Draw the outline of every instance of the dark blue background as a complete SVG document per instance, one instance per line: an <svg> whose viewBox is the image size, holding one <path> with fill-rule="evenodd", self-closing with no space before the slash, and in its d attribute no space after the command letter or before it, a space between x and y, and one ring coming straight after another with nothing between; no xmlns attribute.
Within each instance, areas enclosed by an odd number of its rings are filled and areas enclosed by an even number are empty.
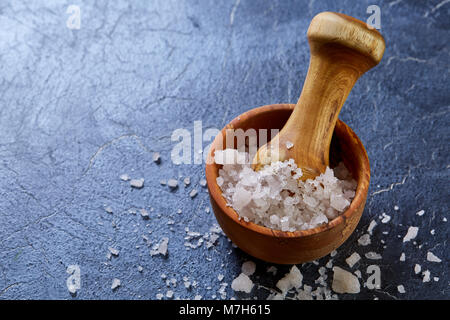
<svg viewBox="0 0 450 320"><path fill-rule="evenodd" d="M185 128L192 132L194 121L201 120L204 128L221 128L234 117L251 108L271 103L296 102L307 71L309 56L306 31L312 17L321 10L342 12L365 21L369 16L365 9L374 3L381 7L381 30L387 45L382 63L358 80L339 116L354 129L366 147L372 167L372 177L366 209L357 230L338 251L334 264L349 270L344 260L355 250L362 256L371 250L383 255L382 260L373 261L363 258L353 270L360 269L365 281L367 265L380 264L382 286L380 290L363 289L360 295L339 295L342 299L448 298L448 224L442 220L448 215L449 147L449 53L450 3L443 1L264 1L260 0L222 1L18 1L1 1L0 13L0 299L74 299L66 289L67 265L80 265L82 285L75 299L154 299L157 292L165 293L168 288L160 277L161 272L178 280L175 297L192 298L197 294L210 299L219 288L218 274L223 273L228 284L238 275L242 262L252 258L235 248L222 236L215 247L187 251L184 245L185 227L205 233L216 222L213 214L204 212L209 205L208 193L197 183L204 177L204 165L174 165L169 155L175 144L170 138L174 129ZM269 264L258 262L254 281L270 289L289 267L281 265L275 278L265 272ZM168 258L152 257L141 235L147 235L155 244L164 236L170 237ZM81 29L73 31L66 27L67 7L72 3L81 7ZM192 185L172 191L158 181L180 176L191 176ZM319 260L320 265L306 264L300 268L308 285L319 276L317 269L328 262L329 256ZM371 220L377 220L370 247L358 247L357 240L366 230ZM137 191L118 178L124 172L135 178L145 177L145 187ZM269 291L261 287L249 294L234 294L228 285L227 297L266 297ZM432 281L426 284L412 269L416 263L431 271ZM155 208L147 221L126 211L133 208ZM416 242L401 242L409 226L420 227ZM199 282L198 287L187 291L182 284L183 275ZM120 249L119 256L108 261L106 257L109 246ZM426 262L426 255L429 250L442 259L441 263ZM110 287L114 277L121 279L122 286L113 292ZM158 165L152 162L153 151L161 152L162 162ZM379 216L384 212L393 218L388 224L381 223ZM194 187L201 191L193 200L187 195ZM399 294L396 287L403 284L407 293ZM108 205L115 211L110 215L103 209ZM421 209L426 210L423 217L414 214ZM327 282L331 285L332 273L329 269ZM398 261L403 251L407 261ZM139 264L145 269L141 274L136 268ZM166 225L173 218L175 225Z"/></svg>

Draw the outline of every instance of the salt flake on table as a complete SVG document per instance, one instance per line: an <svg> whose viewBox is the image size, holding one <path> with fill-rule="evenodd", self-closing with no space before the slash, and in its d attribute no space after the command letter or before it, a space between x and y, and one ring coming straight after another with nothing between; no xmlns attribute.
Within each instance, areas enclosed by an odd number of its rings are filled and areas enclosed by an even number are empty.
<svg viewBox="0 0 450 320"><path fill-rule="evenodd" d="M333 267L333 273L334 271L332 286L333 291L340 293L346 293L355 294L360 292L360 285L359 281L357 277L351 273L339 267Z"/></svg>
<svg viewBox="0 0 450 320"><path fill-rule="evenodd" d="M243 273L242 272L239 276L232 281L231 288L235 291L241 291L246 293L250 293L254 285L253 283L248 276Z"/></svg>
<svg viewBox="0 0 450 320"><path fill-rule="evenodd" d="M441 263L439 262L443 261L435 255L431 252L429 252L431 251L427 252L427 260L431 262Z"/></svg>
<svg viewBox="0 0 450 320"><path fill-rule="evenodd" d="M413 226L409 227L406 235L404 236L403 241L403 242L407 242L411 240L415 239L418 233L419 228L417 227L411 227Z"/></svg>

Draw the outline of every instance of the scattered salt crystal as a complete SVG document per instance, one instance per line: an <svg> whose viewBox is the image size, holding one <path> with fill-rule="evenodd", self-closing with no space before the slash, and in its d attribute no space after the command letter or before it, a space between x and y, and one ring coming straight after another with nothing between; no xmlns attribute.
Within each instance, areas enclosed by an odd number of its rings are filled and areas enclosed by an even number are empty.
<svg viewBox="0 0 450 320"><path fill-rule="evenodd" d="M110 247L108 249L111 254L115 256L118 256L120 252L120 251L114 248Z"/></svg>
<svg viewBox="0 0 450 320"><path fill-rule="evenodd" d="M365 254L365 256L367 259L376 260L382 259L382 256L380 254L373 252L369 252Z"/></svg>
<svg viewBox="0 0 450 320"><path fill-rule="evenodd" d="M373 230L377 224L378 223L374 220L372 220L369 225L368 229L366 230L368 231L371 236L373 231Z"/></svg>
<svg viewBox="0 0 450 320"><path fill-rule="evenodd" d="M254 285L253 283L248 276L243 273L242 272L239 276L232 281L231 288L235 291L240 291L248 293L250 293Z"/></svg>
<svg viewBox="0 0 450 320"><path fill-rule="evenodd" d="M414 270L415 274L421 273L420 272L421 270L421 266L419 264L415 264Z"/></svg>
<svg viewBox="0 0 450 320"><path fill-rule="evenodd" d="M140 179L132 179L130 182L131 187L139 189L143 187L144 185L144 179L142 178Z"/></svg>
<svg viewBox="0 0 450 320"><path fill-rule="evenodd" d="M171 298L173 297L174 292L172 290L168 290L166 293L166 297L170 299Z"/></svg>
<svg viewBox="0 0 450 320"><path fill-rule="evenodd" d="M149 218L149 214L147 210L143 208L139 210L142 217L142 218L146 219Z"/></svg>
<svg viewBox="0 0 450 320"><path fill-rule="evenodd" d="M443 261L435 255L431 252L429 252L431 251L427 252L427 260L431 262L441 263L439 262Z"/></svg>
<svg viewBox="0 0 450 320"><path fill-rule="evenodd" d="M200 295L196 295L194 298L194 300L201 300L202 298L202 296Z"/></svg>
<svg viewBox="0 0 450 320"><path fill-rule="evenodd" d="M152 158L155 163L159 163L161 159L160 157L160 153L156 152L154 152L152 156Z"/></svg>
<svg viewBox="0 0 450 320"><path fill-rule="evenodd" d="M242 264L241 269L242 273L243 273L248 276L252 275L255 272L256 268L256 264L252 261L247 261Z"/></svg>
<svg viewBox="0 0 450 320"><path fill-rule="evenodd" d="M433 277L433 279L436 283L437 282L439 281L439 277Z"/></svg>
<svg viewBox="0 0 450 320"><path fill-rule="evenodd" d="M143 272L143 270L144 270L142 266L139 265L137 268L139 272Z"/></svg>
<svg viewBox="0 0 450 320"><path fill-rule="evenodd" d="M403 241L403 242L407 242L416 238L419 228L417 227L411 227L413 226L409 227L406 235L404 236Z"/></svg>
<svg viewBox="0 0 450 320"><path fill-rule="evenodd" d="M130 178L127 174L122 174L121 176L120 174L120 178L122 181L126 181L130 180Z"/></svg>
<svg viewBox="0 0 450 320"><path fill-rule="evenodd" d="M360 270L356 270L355 272L354 270L354 274L359 278L362 278L362 274Z"/></svg>
<svg viewBox="0 0 450 320"><path fill-rule="evenodd" d="M176 188L178 185L178 181L175 179L170 179L167 181L167 185L171 188Z"/></svg>
<svg viewBox="0 0 450 320"><path fill-rule="evenodd" d="M161 181L160 179L160 184L162 185L166 185L167 184L166 180L162 179Z"/></svg>
<svg viewBox="0 0 450 320"><path fill-rule="evenodd" d="M420 216L424 215L425 211L423 210L421 210L417 212L416 215Z"/></svg>
<svg viewBox="0 0 450 320"><path fill-rule="evenodd" d="M399 209L399 208L396 204L394 207L395 212L396 211L400 210Z"/></svg>
<svg viewBox="0 0 450 320"><path fill-rule="evenodd" d="M349 293L354 294L360 292L360 285L359 281L357 277L351 273L339 267L333 267L334 276L333 277L332 288L334 292L341 293Z"/></svg>
<svg viewBox="0 0 450 320"><path fill-rule="evenodd" d="M161 299L165 296L163 294L159 293L157 294L156 295L156 299L161 300L163 300Z"/></svg>
<svg viewBox="0 0 450 320"><path fill-rule="evenodd" d="M198 191L195 189L193 189L189 194L190 197L193 198L198 194Z"/></svg>
<svg viewBox="0 0 450 320"><path fill-rule="evenodd" d="M114 278L112 282L111 289L114 290L121 286L121 281L119 279L115 278Z"/></svg>
<svg viewBox="0 0 450 320"><path fill-rule="evenodd" d="M287 141L286 143L286 147L288 150L292 148L294 145L291 141Z"/></svg>
<svg viewBox="0 0 450 320"><path fill-rule="evenodd" d="M370 244L371 242L370 236L369 234L365 234L358 239L358 244L362 246L366 246Z"/></svg>
<svg viewBox="0 0 450 320"><path fill-rule="evenodd" d="M403 294L404 292L405 294L405 289L403 285L398 285L397 288L399 293Z"/></svg>
<svg viewBox="0 0 450 320"><path fill-rule="evenodd" d="M288 273L281 279L276 284L277 288L281 290L283 294L288 293L286 292L293 288L297 288L301 287L303 279L303 276L298 268L294 265L290 270L290 272Z"/></svg>
<svg viewBox="0 0 450 320"><path fill-rule="evenodd" d="M222 281L224 279L224 275L223 274L219 274L217 278L218 278L219 281Z"/></svg>
<svg viewBox="0 0 450 320"><path fill-rule="evenodd" d="M384 223L386 223L390 221L391 219L392 218L388 215L385 214L387 213L382 213L381 218L382 218L381 222Z"/></svg>
<svg viewBox="0 0 450 320"><path fill-rule="evenodd" d="M399 259L401 261L405 261L405 253L401 253L401 255Z"/></svg>
<svg viewBox="0 0 450 320"><path fill-rule="evenodd" d="M435 230L433 229L430 231L431 235L435 235Z"/></svg>
<svg viewBox="0 0 450 320"><path fill-rule="evenodd" d="M150 252L151 256L160 254L166 257L168 246L169 238L165 237L163 237L159 244L155 245Z"/></svg>
<svg viewBox="0 0 450 320"><path fill-rule="evenodd" d="M112 214L113 213L113 209L109 206L105 208L105 211L108 213Z"/></svg>
<svg viewBox="0 0 450 320"><path fill-rule="evenodd" d="M355 252L345 260L346 262L349 266L351 268L361 259L360 255L357 253Z"/></svg>
<svg viewBox="0 0 450 320"><path fill-rule="evenodd" d="M427 271L422 272L423 278L423 282L425 283L430 281L430 272L429 270L425 270Z"/></svg>
<svg viewBox="0 0 450 320"><path fill-rule="evenodd" d="M207 185L207 181L205 179L201 179L199 182L200 186L205 187Z"/></svg>
<svg viewBox="0 0 450 320"><path fill-rule="evenodd" d="M331 258L332 257L336 256L337 252L337 250L333 250L330 254Z"/></svg>
<svg viewBox="0 0 450 320"><path fill-rule="evenodd" d="M190 182L190 177L185 177L183 181L185 186L186 186L190 185L191 181Z"/></svg>

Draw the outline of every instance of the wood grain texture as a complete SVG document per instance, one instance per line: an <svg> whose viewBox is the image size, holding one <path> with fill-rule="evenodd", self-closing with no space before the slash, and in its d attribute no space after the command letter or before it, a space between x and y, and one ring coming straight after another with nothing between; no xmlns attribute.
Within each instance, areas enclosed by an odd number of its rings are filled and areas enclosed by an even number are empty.
<svg viewBox="0 0 450 320"><path fill-rule="evenodd" d="M295 159L297 164L303 171L303 180L314 178L325 170L329 163L329 150L334 128L340 111L346 99L358 78L381 60L385 46L383 38L376 30L369 29L365 23L346 15L328 12L323 12L314 17L308 30L308 37L311 55L308 73L299 99L293 113L280 132L274 139L259 149L254 159L253 168L257 170L274 161L283 161L291 158ZM290 148L286 147L288 142L295 144Z"/></svg>

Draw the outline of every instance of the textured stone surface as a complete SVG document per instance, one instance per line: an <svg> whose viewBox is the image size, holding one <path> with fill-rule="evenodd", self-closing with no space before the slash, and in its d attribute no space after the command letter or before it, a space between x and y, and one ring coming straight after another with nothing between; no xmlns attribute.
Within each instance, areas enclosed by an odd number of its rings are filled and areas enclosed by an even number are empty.
<svg viewBox="0 0 450 320"><path fill-rule="evenodd" d="M169 289L160 274L178 280L174 296L184 298L219 296L218 273L225 276L227 297L267 297L269 290L256 286L250 295L233 293L229 285L240 272L242 262L252 258L235 248L221 235L215 247L186 250L184 245L185 227L205 233L215 222L213 214L204 210L209 206L208 193L198 184L204 173L204 165L174 165L169 157L175 143L170 138L173 130L183 127L193 132L194 121L201 120L204 128L221 128L235 116L251 108L266 104L285 102L295 103L305 78L309 59L306 30L312 17L320 11L339 11L366 21L368 4L378 4L381 8L381 30L388 46L381 64L358 81L341 112L341 118L353 128L365 145L371 162L372 177L366 209L357 230L333 258L335 264L349 270L344 260L355 251L363 257L352 269L361 271L364 281L368 265L377 264L381 269L381 289L372 290L362 287L359 295L341 295L343 299L448 298L448 222L442 221L449 213L448 203L450 113L448 32L450 25L448 1L249 1L174 1L76 1L81 10L81 29L72 31L66 27L67 9L71 1L1 1L0 10L0 299L26 298L67 299L152 299ZM265 272L269 264L258 262L252 281L271 289L290 266L278 266L277 276ZM81 287L74 298L66 288L67 266L80 265ZM313 284L319 269L331 258L326 256L318 263L299 266L306 284ZM164 237L169 237L168 257L150 256L150 248ZM191 176L191 184L171 190L159 182L180 176ZM359 247L357 242L373 220L377 220L369 246ZM118 177L125 172L132 179L145 178L144 188L135 189ZM413 271L416 262L431 273L431 282L423 284L421 275ZM409 226L419 226L417 238L410 242L401 242ZM197 288L186 289L181 282L184 275L199 282ZM425 261L429 250L442 260L441 264ZM367 251L382 254L382 260L364 259ZM119 250L120 254L107 259L108 246ZM120 279L122 285L112 292L111 285L114 278ZM393 218L385 225L379 217L384 212ZM143 207L151 217L145 221L138 212ZM161 164L153 162L153 152L161 153ZM193 199L188 195L195 187L200 193ZM399 295L397 285L404 285L406 293ZM328 283L331 288L332 271L328 269ZM141 236L145 234L152 243L148 245ZM425 210L423 217L414 214L421 209ZM126 212L136 207L137 215ZM398 261L403 251L405 262Z"/></svg>

